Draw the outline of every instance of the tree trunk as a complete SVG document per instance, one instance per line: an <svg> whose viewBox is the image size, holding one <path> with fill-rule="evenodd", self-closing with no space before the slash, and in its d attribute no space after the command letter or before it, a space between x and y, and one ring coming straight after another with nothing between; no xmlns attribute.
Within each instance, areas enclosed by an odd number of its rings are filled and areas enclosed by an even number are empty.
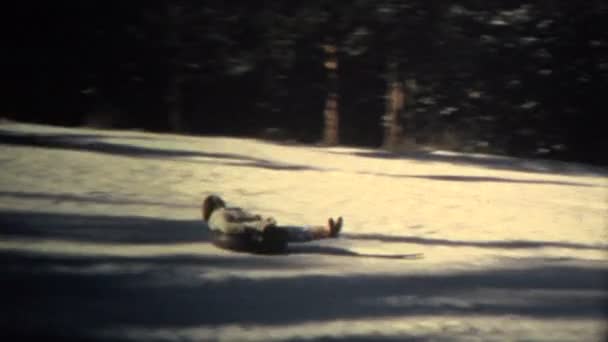
<svg viewBox="0 0 608 342"><path fill-rule="evenodd" d="M169 86L167 98L168 120L169 128L174 132L182 132L183 128L182 117L182 101L181 82L178 76L174 74L170 74Z"/></svg>
<svg viewBox="0 0 608 342"><path fill-rule="evenodd" d="M385 129L383 145L385 148L392 149L398 146L402 138L403 131L400 122L400 116L403 111L406 99L406 96L403 84L398 80L397 73L397 66L392 64L389 68L389 76L387 79L386 112L383 118L383 125Z"/></svg>
<svg viewBox="0 0 608 342"><path fill-rule="evenodd" d="M324 115L325 120L324 123L324 131L323 144L330 146L334 146L339 143L338 134L339 115L338 114L338 96L334 93L330 93L327 98L325 106Z"/></svg>
<svg viewBox="0 0 608 342"><path fill-rule="evenodd" d="M338 145L339 141L339 114L338 110L339 101L337 85L338 77L337 70L338 66L337 53L337 49L335 45L327 44L323 47L326 54L324 65L328 73L328 94L325 105L324 114L324 123L323 144L330 146Z"/></svg>
<svg viewBox="0 0 608 342"><path fill-rule="evenodd" d="M183 110L182 91L182 70L180 69L179 50L181 44L179 30L179 21L181 13L181 9L179 5L167 3L167 27L166 46L169 52L168 69L168 79L167 92L165 97L167 109L169 129L175 132L181 132L183 128L182 115Z"/></svg>

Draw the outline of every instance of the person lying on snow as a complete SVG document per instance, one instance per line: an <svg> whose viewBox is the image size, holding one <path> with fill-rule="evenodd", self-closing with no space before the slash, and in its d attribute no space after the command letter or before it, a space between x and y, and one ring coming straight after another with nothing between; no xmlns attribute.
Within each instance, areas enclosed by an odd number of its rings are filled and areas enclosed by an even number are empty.
<svg viewBox="0 0 608 342"><path fill-rule="evenodd" d="M207 224L213 235L213 243L220 247L236 250L263 253L273 253L285 251L288 242L305 242L322 239L339 237L343 222L342 216L335 221L330 217L326 226L279 226L274 218L256 215L237 207L227 207L223 199L216 195L211 195L206 197L202 205L202 218Z"/></svg>

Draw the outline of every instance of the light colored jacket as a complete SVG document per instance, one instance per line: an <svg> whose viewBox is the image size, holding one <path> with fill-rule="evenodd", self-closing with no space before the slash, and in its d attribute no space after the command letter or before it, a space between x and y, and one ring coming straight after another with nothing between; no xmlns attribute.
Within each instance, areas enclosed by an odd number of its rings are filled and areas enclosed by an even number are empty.
<svg viewBox="0 0 608 342"><path fill-rule="evenodd" d="M213 230L228 234L236 234L245 232L247 230L256 230L262 232L266 226L277 223L271 218L263 218L259 215L255 215L240 208L216 208L211 214L207 223L210 229Z"/></svg>

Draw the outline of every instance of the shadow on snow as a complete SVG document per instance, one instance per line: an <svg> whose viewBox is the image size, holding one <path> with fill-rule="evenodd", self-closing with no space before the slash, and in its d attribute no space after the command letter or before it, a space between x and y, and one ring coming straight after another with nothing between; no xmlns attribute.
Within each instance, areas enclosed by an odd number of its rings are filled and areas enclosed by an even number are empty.
<svg viewBox="0 0 608 342"><path fill-rule="evenodd" d="M237 253L216 255L87 256L20 252L16 251L0 251L0 261L3 265L0 320L0 335L11 337L44 336L91 336L101 330L133 327L155 329L162 327L213 327L225 324L281 325L338 320L419 315L519 315L543 318L561 317L603 319L606 315L606 268L547 263L540 268L521 259L517 266L463 273L432 274L314 275L298 274L297 270L308 270L323 267L323 258L299 258L293 255L255 256ZM207 229L201 222L161 219L8 212L0 212L0 222L2 238L57 239L78 241L124 243L171 243L208 241ZM293 254L349 255L335 247L311 245L310 249L294 249ZM240 270L271 270L279 271L274 277L249 278ZM228 276L213 278L218 270L228 272ZM284 276L280 276L281 270L297 271Z"/></svg>
<svg viewBox="0 0 608 342"><path fill-rule="evenodd" d="M0 211L0 235L5 238L14 238L48 240L56 240L93 243L132 244L170 244L204 242L211 243L212 236L206 224L201 220L182 220L136 217L64 214L10 211ZM390 259L416 259L422 256L417 254L405 255L379 255L358 253L336 246L324 245L314 241L306 243L292 243L286 252L280 255L302 254L359 257L372 257ZM249 253L235 253L233 255L245 255Z"/></svg>
<svg viewBox="0 0 608 342"><path fill-rule="evenodd" d="M538 173L583 175L587 174L604 176L608 175L608 169L601 167L549 160L540 160L528 159L490 155L477 155L457 153L451 154L442 154L431 152L421 151L403 152L399 153L380 150L344 152L329 151L329 153L345 155L352 155L369 158L413 160L423 162L445 162L454 164L471 165L492 169Z"/></svg>
<svg viewBox="0 0 608 342"><path fill-rule="evenodd" d="M339 276L307 275L258 279L239 276L238 269L293 269L314 267L282 258L223 258L188 256L174 257L160 256L125 258L37 257L15 253L2 253L0 258L7 266L3 271L2 311L0 315L3 333L15 334L68 332L85 336L99 330L126 327L144 328L214 326L229 324L281 325L349 319L385 318L418 315L483 315L492 316L515 315L541 318L602 319L606 317L606 268L578 267L553 265L523 269L499 269L465 273L432 275L349 275ZM235 270L232 275L221 279L209 280L204 277L209 271L218 268ZM94 271L104 266L106 271Z"/></svg>
<svg viewBox="0 0 608 342"><path fill-rule="evenodd" d="M186 160L181 158L201 157L223 160L220 164L229 166L252 167L281 171L303 171L308 170L321 171L322 169L310 166L279 163L267 160L238 154L224 153L218 153L173 149L163 149L131 145L108 142L102 139L121 138L113 136L79 134L54 134L20 133L7 130L0 130L0 144L39 147L53 149L61 149L99 153L136 158L167 159ZM193 160L193 162L210 163L206 161ZM215 160L214 165L219 163Z"/></svg>
<svg viewBox="0 0 608 342"><path fill-rule="evenodd" d="M490 182L503 183L526 184L549 185L577 186L582 187L598 187L595 185L586 183L562 181L543 180L531 179L522 179L499 177L462 176L456 175L419 175L397 174L378 173L364 172L360 172L360 174L366 174L378 176L398 178L413 178L430 180L443 181L474 182Z"/></svg>
<svg viewBox="0 0 608 342"><path fill-rule="evenodd" d="M356 240L371 240L389 243L407 243L427 245L462 247L495 248L500 249L524 249L545 248L547 247L587 250L604 250L608 251L608 245L593 245L578 243L551 241L509 240L511 241L468 241L441 239L427 238L412 236L394 236L379 234L342 234L346 238Z"/></svg>
<svg viewBox="0 0 608 342"><path fill-rule="evenodd" d="M66 202L89 203L119 205L135 205L158 206L173 208L178 208L189 209L198 208L198 206L155 201L137 200L130 200L115 198L105 193L100 193L89 196L85 196L65 193L52 193L30 192L0 191L0 197L14 198L28 200L49 200L58 203Z"/></svg>

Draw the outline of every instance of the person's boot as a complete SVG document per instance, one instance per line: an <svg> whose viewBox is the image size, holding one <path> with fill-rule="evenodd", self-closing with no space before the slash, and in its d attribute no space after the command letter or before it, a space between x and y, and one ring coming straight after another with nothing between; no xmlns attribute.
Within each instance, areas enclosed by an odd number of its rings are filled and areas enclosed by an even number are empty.
<svg viewBox="0 0 608 342"><path fill-rule="evenodd" d="M332 238L337 238L342 228L343 222L343 221L342 217L340 217L334 222L333 218L329 218L328 222L329 226L329 237Z"/></svg>

